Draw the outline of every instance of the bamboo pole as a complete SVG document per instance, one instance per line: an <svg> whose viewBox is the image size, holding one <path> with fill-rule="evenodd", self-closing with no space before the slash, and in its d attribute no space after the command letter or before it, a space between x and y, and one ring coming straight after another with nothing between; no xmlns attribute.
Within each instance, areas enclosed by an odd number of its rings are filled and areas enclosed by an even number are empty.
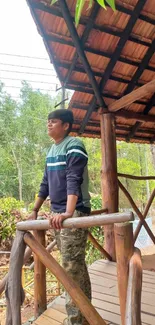
<svg viewBox="0 0 155 325"><path fill-rule="evenodd" d="M103 206L108 209L108 213L113 213L118 211L118 191L117 168L117 163L116 144L116 140L114 120L114 116L111 114L100 115L101 133L101 139L102 161L102 171L101 175L102 193L102 198ZM115 252L114 230L114 226L110 222L109 218L109 225L104 226L104 233L105 249L114 261L116 259Z"/></svg>
<svg viewBox="0 0 155 325"><path fill-rule="evenodd" d="M35 318L37 318L45 311L47 307L46 302L46 269L36 254L34 254L34 310ZM34 231L34 235L36 240L42 245L45 246L45 231Z"/></svg>
<svg viewBox="0 0 155 325"><path fill-rule="evenodd" d="M120 305L121 317L122 325L125 325L125 317L126 303L127 291L128 281L129 263L131 256L132 256L134 247L133 246L133 235L132 224L130 223L123 223L121 224L115 224L114 227L115 237L116 249L117 269L117 275L118 283L119 295Z"/></svg>
<svg viewBox="0 0 155 325"><path fill-rule="evenodd" d="M154 189L145 208L143 215L143 219L145 219L148 213L150 207L152 203L155 196L155 189ZM137 238L143 224L140 220L139 222L136 229L134 233L134 242L135 242Z"/></svg>
<svg viewBox="0 0 155 325"><path fill-rule="evenodd" d="M88 234L88 239L91 241L95 248L97 248L110 262L112 259L112 258L106 251L97 241L89 231Z"/></svg>
<svg viewBox="0 0 155 325"><path fill-rule="evenodd" d="M155 176L138 176L126 174L120 173L116 174L119 176L117 177L122 177L135 180L155 180Z"/></svg>
<svg viewBox="0 0 155 325"><path fill-rule="evenodd" d="M119 186L124 193L128 199L132 207L138 216L142 223L142 224L145 228L153 242L155 245L155 237L145 220L144 221L143 216L142 214L134 202L131 196L124 186L120 181L118 181L119 185Z"/></svg>
<svg viewBox="0 0 155 325"><path fill-rule="evenodd" d="M119 213L114 213L97 215L84 217L76 218L69 218L63 221L63 225L62 223L63 228L87 228L95 226L99 226L123 222L130 221L134 220L133 214L130 212L123 212L121 213L117 212ZM27 230L48 230L50 227L49 220L45 219L47 220L30 220L19 222L16 224L18 230L22 230L26 231Z"/></svg>
<svg viewBox="0 0 155 325"><path fill-rule="evenodd" d="M142 267L141 254L140 250L136 248L132 257L131 258L129 268L129 277L127 293L126 312L125 321L125 325L140 325L142 324L141 319L141 302L142 282Z"/></svg>
<svg viewBox="0 0 155 325"><path fill-rule="evenodd" d="M36 241L34 237L29 233L24 234L24 239L27 245L29 245L33 251L38 256L40 260L57 278L64 286L66 290L72 298L77 306L78 306L82 313L85 317L90 325L106 325L106 323L105 322L97 312L83 292L74 281L63 269L55 260L45 249L40 243Z"/></svg>
<svg viewBox="0 0 155 325"><path fill-rule="evenodd" d="M134 90L128 94L124 96L120 99L114 102L108 106L109 111L114 112L115 112L131 104L137 100L142 98L146 96L149 93L154 93L155 89L155 79L147 83L143 86L139 87L138 89Z"/></svg>

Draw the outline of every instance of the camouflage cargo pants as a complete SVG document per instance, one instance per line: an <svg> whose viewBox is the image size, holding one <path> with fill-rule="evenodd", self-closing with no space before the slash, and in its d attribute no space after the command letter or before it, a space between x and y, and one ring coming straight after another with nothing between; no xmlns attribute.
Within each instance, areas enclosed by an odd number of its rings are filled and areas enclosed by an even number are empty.
<svg viewBox="0 0 155 325"><path fill-rule="evenodd" d="M90 301L91 299L91 287L90 280L87 268L85 261L85 251L88 233L87 229L68 229L66 228L59 231L55 230L55 236L57 241L57 245L61 253L62 257L62 265L65 270L78 284ZM82 315L79 309L75 304L72 299L66 291L65 295L66 301L66 309L68 317L67 324L70 325L79 325L88 324L86 320ZM79 212L80 211L75 211L73 217L79 217L83 216L83 213Z"/></svg>

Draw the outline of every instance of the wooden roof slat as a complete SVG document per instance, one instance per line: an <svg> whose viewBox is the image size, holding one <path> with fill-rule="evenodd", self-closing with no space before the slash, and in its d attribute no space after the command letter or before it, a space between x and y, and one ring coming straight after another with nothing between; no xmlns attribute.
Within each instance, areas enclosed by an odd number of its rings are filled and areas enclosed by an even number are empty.
<svg viewBox="0 0 155 325"><path fill-rule="evenodd" d="M71 39L67 39L62 36L64 35L59 35L45 34L46 39L49 41L50 41L66 45L74 47L74 45ZM99 55L103 57L106 57L111 59L113 54L108 52L96 49L93 48L85 45L84 47L84 51L94 54ZM119 61L123 63L124 63L138 67L139 66L139 62L137 62L129 58L122 57L120 56L118 60L119 63ZM149 65L145 68L148 69L150 71L155 71L155 67ZM60 64L64 64L62 63L59 61ZM150 47L150 44L149 45ZM55 61L56 63L56 60Z"/></svg>
<svg viewBox="0 0 155 325"><path fill-rule="evenodd" d="M113 54L113 58L109 63L104 74L104 79L101 80L100 85L100 89L103 90L105 85L108 80L117 61L120 56L122 50L125 44L128 39L131 32L135 23L139 16L142 9L146 2L146 0L140 0L142 1L138 1L133 13L130 18L125 29L123 33L123 38L120 38L120 39L117 46L115 51ZM83 133L83 132L91 114L94 109L94 104L93 99L90 105L89 110L86 115L80 128L79 132L80 134Z"/></svg>
<svg viewBox="0 0 155 325"><path fill-rule="evenodd" d="M99 89L98 84L95 78L91 68L84 51L82 47L81 46L80 38L79 37L76 29L73 23L72 16L71 18L70 12L68 8L67 4L65 0L59 0L59 4L62 11L62 13L66 23L71 35L77 51L80 58L86 71L89 78L90 82L92 86L96 97L95 96L94 102L98 101L101 107L106 111L105 104Z"/></svg>

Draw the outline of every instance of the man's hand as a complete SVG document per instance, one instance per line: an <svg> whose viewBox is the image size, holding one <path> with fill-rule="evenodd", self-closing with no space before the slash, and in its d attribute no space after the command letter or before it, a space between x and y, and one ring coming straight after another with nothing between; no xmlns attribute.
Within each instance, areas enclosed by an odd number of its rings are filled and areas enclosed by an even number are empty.
<svg viewBox="0 0 155 325"><path fill-rule="evenodd" d="M27 219L28 220L36 220L38 215L38 212L35 210L33 210Z"/></svg>
<svg viewBox="0 0 155 325"><path fill-rule="evenodd" d="M71 214L67 212L61 214L57 214L51 217L50 220L50 224L51 228L60 230L62 228L62 224L65 219L72 217L72 214Z"/></svg>

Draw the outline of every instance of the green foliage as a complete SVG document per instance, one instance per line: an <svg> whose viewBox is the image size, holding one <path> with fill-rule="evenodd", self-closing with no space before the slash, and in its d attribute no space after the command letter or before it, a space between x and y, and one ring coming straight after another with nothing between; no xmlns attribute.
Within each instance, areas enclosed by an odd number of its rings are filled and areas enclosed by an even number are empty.
<svg viewBox="0 0 155 325"><path fill-rule="evenodd" d="M90 9L92 7L94 0L76 0L75 17L75 23L76 27L78 26L79 22L82 12L83 9L85 4L87 4L87 9ZM100 6L104 9L106 9L106 5L105 2L114 10L116 10L115 4L115 0L96 0ZM52 5L58 1L59 0L52 0L51 2L51 6Z"/></svg>
<svg viewBox="0 0 155 325"><path fill-rule="evenodd" d="M98 210L102 208L102 200L101 195L92 195L91 198L91 209L94 210Z"/></svg>
<svg viewBox="0 0 155 325"><path fill-rule="evenodd" d="M94 247L90 241L87 241L86 250L86 262L88 265L92 264L95 260L103 258L103 255ZM100 244L102 247L103 245L104 240L104 236L103 232L102 227L95 227L90 229L91 234L93 235Z"/></svg>
<svg viewBox="0 0 155 325"><path fill-rule="evenodd" d="M9 197L8 198L4 198L0 199L0 244L2 240L8 240L13 238L15 234L15 229L16 219L22 218L18 210L24 206L24 203L22 202L17 201L15 198Z"/></svg>

